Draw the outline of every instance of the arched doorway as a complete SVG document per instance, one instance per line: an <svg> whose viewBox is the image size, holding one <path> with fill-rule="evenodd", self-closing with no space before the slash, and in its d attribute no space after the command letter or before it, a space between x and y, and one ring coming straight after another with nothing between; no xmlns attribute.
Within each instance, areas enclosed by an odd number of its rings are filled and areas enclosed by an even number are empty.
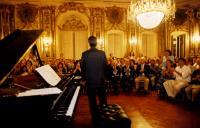
<svg viewBox="0 0 200 128"><path fill-rule="evenodd" d="M88 42L87 44L88 33L89 27L88 29L89 24L88 17L83 14L76 11L69 11L67 12L59 15L59 16L57 20L57 49L56 53L58 58L61 53L62 53L66 59L72 59L77 60L81 58L81 53L86 50L88 49Z"/></svg>

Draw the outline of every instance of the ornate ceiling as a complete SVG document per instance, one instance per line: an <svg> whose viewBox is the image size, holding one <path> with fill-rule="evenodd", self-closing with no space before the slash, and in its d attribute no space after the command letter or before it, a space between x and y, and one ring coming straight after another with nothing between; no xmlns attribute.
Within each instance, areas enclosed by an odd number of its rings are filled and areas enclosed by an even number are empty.
<svg viewBox="0 0 200 128"><path fill-rule="evenodd" d="M96 5L94 6L107 6L114 5L121 6L125 6L129 5L131 0L8 0L10 1L6 0L1 0L0 4L1 3L15 3L28 2L32 3L49 4L57 4L65 2L81 2L85 4L87 4L92 6ZM190 6L195 7L200 7L200 0L175 0L177 8L178 7L186 7Z"/></svg>

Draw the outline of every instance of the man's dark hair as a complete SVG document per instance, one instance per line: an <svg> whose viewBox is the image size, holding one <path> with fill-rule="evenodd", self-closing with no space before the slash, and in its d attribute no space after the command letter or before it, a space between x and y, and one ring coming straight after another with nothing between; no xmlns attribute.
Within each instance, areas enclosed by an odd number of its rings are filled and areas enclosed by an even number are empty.
<svg viewBox="0 0 200 128"><path fill-rule="evenodd" d="M90 47L96 47L97 43L97 40L95 36L90 36L88 39L88 40Z"/></svg>
<svg viewBox="0 0 200 128"><path fill-rule="evenodd" d="M186 62L187 61L183 58L179 58L178 60L180 61L180 60L184 62L185 64Z"/></svg>
<svg viewBox="0 0 200 128"><path fill-rule="evenodd" d="M164 51L169 53L169 56L173 55L172 54L171 50L167 49L167 50Z"/></svg>

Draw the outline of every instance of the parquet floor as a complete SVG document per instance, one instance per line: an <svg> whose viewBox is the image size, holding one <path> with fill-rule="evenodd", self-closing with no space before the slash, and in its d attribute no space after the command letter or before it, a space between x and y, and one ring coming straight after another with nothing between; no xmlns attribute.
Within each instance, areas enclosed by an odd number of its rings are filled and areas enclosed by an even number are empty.
<svg viewBox="0 0 200 128"><path fill-rule="evenodd" d="M128 115L132 121L132 128L200 128L200 108L198 109L196 108L194 109L180 103L172 103L166 100L159 99L156 95L155 93L151 93L148 95L139 95L133 94L129 95L121 94L117 96L113 95L109 95L108 98L108 103L112 104L113 103L121 105ZM74 123L75 128L92 128L91 117L89 109L88 101L87 96L83 95L81 95L79 100Z"/></svg>

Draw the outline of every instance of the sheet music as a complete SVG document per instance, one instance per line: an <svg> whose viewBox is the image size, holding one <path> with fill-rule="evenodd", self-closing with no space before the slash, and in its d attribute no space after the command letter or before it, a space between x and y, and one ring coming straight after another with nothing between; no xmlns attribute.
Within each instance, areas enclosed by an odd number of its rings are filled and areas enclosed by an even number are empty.
<svg viewBox="0 0 200 128"><path fill-rule="evenodd" d="M56 86L59 82L61 79L57 74L50 66L51 65L45 65L43 66L42 66L36 69L36 70L44 79L47 83L53 86Z"/></svg>
<svg viewBox="0 0 200 128"><path fill-rule="evenodd" d="M59 88L55 87L51 88L47 88L37 89L33 89L23 92L22 92L18 94L17 93L17 97L32 96L43 95L58 94L62 92Z"/></svg>

